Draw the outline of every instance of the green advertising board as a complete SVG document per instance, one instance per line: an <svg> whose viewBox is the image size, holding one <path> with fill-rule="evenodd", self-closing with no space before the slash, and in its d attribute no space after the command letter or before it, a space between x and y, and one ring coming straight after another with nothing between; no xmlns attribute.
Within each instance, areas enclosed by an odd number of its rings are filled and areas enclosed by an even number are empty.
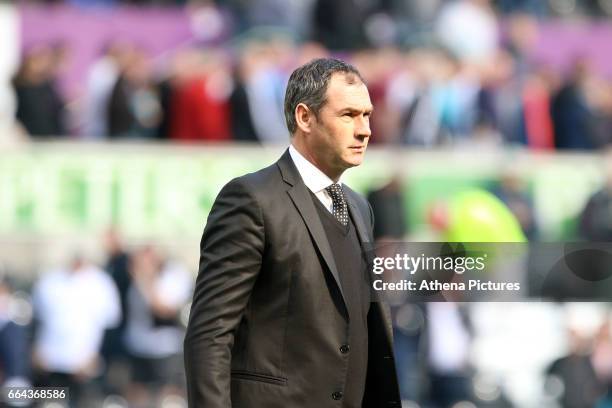
<svg viewBox="0 0 612 408"><path fill-rule="evenodd" d="M283 148L266 149L259 147L207 147L128 145L62 145L38 145L25 149L1 152L0 167L0 234L73 234L96 232L110 225L118 225L127 235L147 237L195 237L200 235L213 201L222 186L232 178L271 164L282 154ZM572 233L570 227L590 194L601 184L602 173L591 157L569 158L553 157L543 161L525 153L508 160L507 153L490 156L406 151L385 152L374 149L368 155L365 164L346 173L345 182L362 193L382 184L392 175L400 174L405 186L406 214L413 232L426 227L426 212L432 201L447 198L463 190L477 186L486 188L495 183L508 166L499 163L523 163L520 174L525 179L534 198L535 210L545 236L554 240Z"/></svg>

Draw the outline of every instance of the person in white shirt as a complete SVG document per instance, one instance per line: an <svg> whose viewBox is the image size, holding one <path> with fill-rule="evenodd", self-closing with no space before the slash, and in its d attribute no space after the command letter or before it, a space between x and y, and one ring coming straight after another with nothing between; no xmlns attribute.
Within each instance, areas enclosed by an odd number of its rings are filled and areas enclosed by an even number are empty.
<svg viewBox="0 0 612 408"><path fill-rule="evenodd" d="M76 257L68 268L49 271L43 274L33 290L33 303L37 327L34 344L33 364L39 375L38 385L45 386L70 387L71 401L77 401L83 385L100 373L100 361L99 352L105 330L119 323L121 313L118 292L111 278L103 270L86 262L81 257Z"/></svg>

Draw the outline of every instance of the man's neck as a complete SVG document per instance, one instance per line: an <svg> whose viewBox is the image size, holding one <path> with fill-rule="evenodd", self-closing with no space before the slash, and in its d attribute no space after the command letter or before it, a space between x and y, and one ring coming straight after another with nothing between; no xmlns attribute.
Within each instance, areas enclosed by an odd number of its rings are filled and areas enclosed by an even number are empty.
<svg viewBox="0 0 612 408"><path fill-rule="evenodd" d="M292 143L293 147L307 160L316 167L328 177L335 183L339 181L343 171L333 171L320 164L320 163L314 155L310 154L309 150L299 143L295 143L295 139Z"/></svg>

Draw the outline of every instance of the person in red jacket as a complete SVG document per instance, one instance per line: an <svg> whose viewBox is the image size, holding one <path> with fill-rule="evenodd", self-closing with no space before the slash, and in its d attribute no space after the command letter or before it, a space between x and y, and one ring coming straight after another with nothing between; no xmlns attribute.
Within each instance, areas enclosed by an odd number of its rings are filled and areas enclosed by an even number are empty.
<svg viewBox="0 0 612 408"><path fill-rule="evenodd" d="M228 99L231 89L231 80L218 57L210 56L211 61L204 61L202 56L194 53L189 53L178 57L177 74L170 102L170 114L169 135L171 140L188 142L205 141L222 141L229 140L231 136L230 127L230 116Z"/></svg>

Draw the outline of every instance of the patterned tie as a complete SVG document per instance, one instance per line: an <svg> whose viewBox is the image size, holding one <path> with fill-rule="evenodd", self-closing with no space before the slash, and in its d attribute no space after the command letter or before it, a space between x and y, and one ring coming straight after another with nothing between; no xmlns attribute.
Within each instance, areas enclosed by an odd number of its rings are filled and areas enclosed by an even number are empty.
<svg viewBox="0 0 612 408"><path fill-rule="evenodd" d="M348 215L347 204L343 192L342 185L338 183L326 187L326 191L328 192L332 199L332 213L341 224L345 226L348 224Z"/></svg>

